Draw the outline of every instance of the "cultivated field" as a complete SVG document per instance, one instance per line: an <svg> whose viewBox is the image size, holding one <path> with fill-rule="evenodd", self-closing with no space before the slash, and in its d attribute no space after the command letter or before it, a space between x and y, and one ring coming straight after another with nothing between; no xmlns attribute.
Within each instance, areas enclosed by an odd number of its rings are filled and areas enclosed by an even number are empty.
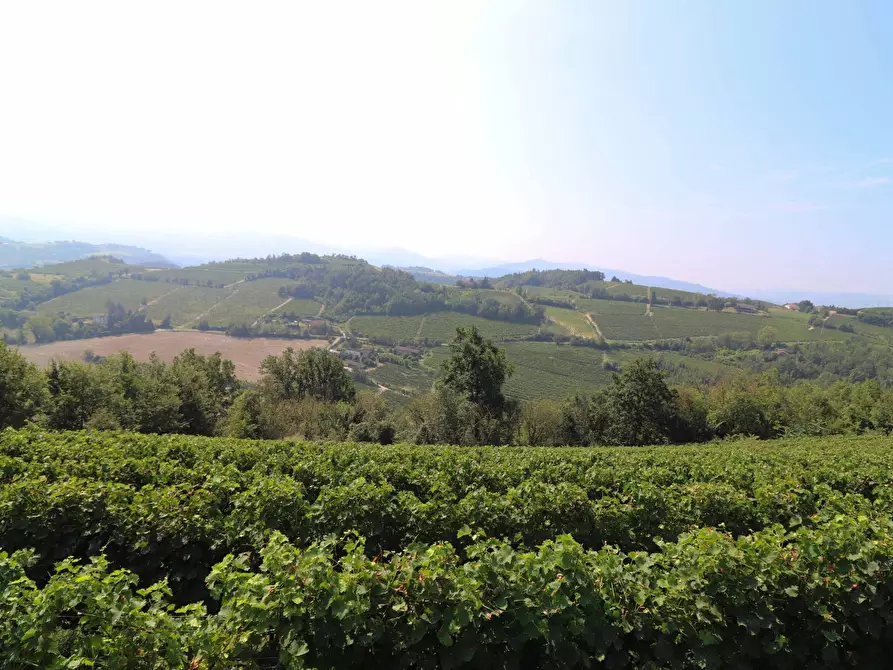
<svg viewBox="0 0 893 670"><path fill-rule="evenodd" d="M455 335L457 327L465 327L476 326L483 336L498 341L527 337L537 333L538 325L512 323L452 312L440 312L435 314L427 315L421 333L420 337L445 342L450 341Z"/></svg>
<svg viewBox="0 0 893 670"><path fill-rule="evenodd" d="M691 309L656 306L653 309L653 321L661 338L677 338L738 333L746 333L755 338L763 325L767 325L770 320L759 316Z"/></svg>
<svg viewBox="0 0 893 670"><path fill-rule="evenodd" d="M142 266L113 262L103 258L88 258L79 260L45 265L37 270L42 273L56 275L70 278L86 276L104 276L112 272L116 273L121 271L134 272L139 272L145 269Z"/></svg>
<svg viewBox="0 0 893 670"><path fill-rule="evenodd" d="M186 349L194 348L197 353L207 355L218 352L225 358L234 361L237 376L250 381L259 379L259 365L267 355L277 355L288 347L298 349L329 346L325 340L295 340L264 338L241 339L229 337L221 334L183 331L157 331L149 334L128 334L119 336L54 342L49 344L20 347L21 354L33 362L42 366L48 365L52 360L79 360L87 350L98 356L106 356L123 351L128 351L139 360L147 360L153 351L162 360L169 361Z"/></svg>
<svg viewBox="0 0 893 670"><path fill-rule="evenodd" d="M506 384L506 395L520 399L548 398L561 400L576 393L591 393L605 387L612 380L612 372L604 367L605 356L601 350L585 347L577 347L546 342L510 342L503 345L507 356L515 368L514 374ZM425 361L425 367L435 373L450 351L445 346L432 351ZM639 352L612 352L611 361L621 365L639 356Z"/></svg>
<svg viewBox="0 0 893 670"><path fill-rule="evenodd" d="M504 305L515 306L519 304L522 300L514 292L502 290L488 289L476 289L463 293L467 296L478 296L484 301L492 299Z"/></svg>
<svg viewBox="0 0 893 670"><path fill-rule="evenodd" d="M193 286L179 286L172 284L162 284L173 289L146 309L147 316L157 323L161 322L167 315L171 315L172 325L177 326L186 325L191 327L210 314L213 307L232 294L234 289L221 289Z"/></svg>
<svg viewBox="0 0 893 670"><path fill-rule="evenodd" d="M287 305L276 311L276 313L286 313L293 314L300 317L310 317L317 316L320 312L322 304L316 301L309 299L294 298Z"/></svg>
<svg viewBox="0 0 893 670"><path fill-rule="evenodd" d="M66 294L42 303L37 306L38 313L45 315L67 314L76 317L86 317L106 313L108 301L121 304L127 310L138 310L143 300L152 301L177 289L176 285L162 283L138 281L125 278L106 285L90 287Z"/></svg>
<svg viewBox="0 0 893 670"><path fill-rule="evenodd" d="M279 295L278 291L282 287L290 288L296 284L292 281L279 278L264 278L257 280L244 282L233 287L231 292L217 304L208 310L204 318L212 325L228 326L234 323L246 322L250 323L266 314L287 300Z"/></svg>
<svg viewBox="0 0 893 670"><path fill-rule="evenodd" d="M579 337L594 339L596 338L596 334L584 315L579 312L570 309L547 306L545 309L545 314L548 319L562 326L567 330L569 334Z"/></svg>
<svg viewBox="0 0 893 670"><path fill-rule="evenodd" d="M354 316L347 323L347 328L350 333L369 337L389 339L399 341L416 338L419 328L422 323L423 316Z"/></svg>

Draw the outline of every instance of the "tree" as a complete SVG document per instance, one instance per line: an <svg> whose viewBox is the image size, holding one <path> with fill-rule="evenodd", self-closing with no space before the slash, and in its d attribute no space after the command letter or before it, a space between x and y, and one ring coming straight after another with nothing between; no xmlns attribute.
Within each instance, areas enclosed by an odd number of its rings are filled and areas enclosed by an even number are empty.
<svg viewBox="0 0 893 670"><path fill-rule="evenodd" d="M52 321L49 317L41 316L34 316L27 322L26 327L32 331L36 343L46 343L56 341L56 333L52 326Z"/></svg>
<svg viewBox="0 0 893 670"><path fill-rule="evenodd" d="M520 443L532 446L554 446L557 435L559 422L562 416L560 406L552 400L541 400L529 401L523 404L520 414Z"/></svg>
<svg viewBox="0 0 893 670"><path fill-rule="evenodd" d="M170 374L177 387L180 400L179 411L185 431L191 434L212 435L217 432L239 388L239 384L235 375L235 367L232 361L223 359L219 353L208 356L197 355L194 349L188 349L174 359L169 369Z"/></svg>
<svg viewBox="0 0 893 670"><path fill-rule="evenodd" d="M809 300L803 300L797 303L799 311L806 313L811 313L814 309L814 304Z"/></svg>
<svg viewBox="0 0 893 670"><path fill-rule="evenodd" d="M261 365L262 378L261 387L267 397L273 400L299 400L307 397L324 402L350 401L354 399L356 392L352 378L344 369L342 361L335 355L322 348L314 348L297 352L289 346L280 356L269 356L264 359Z"/></svg>
<svg viewBox="0 0 893 670"><path fill-rule="evenodd" d="M635 361L619 375L615 374L611 385L602 394L608 421L603 439L610 444L626 446L669 443L678 422L678 412L676 404L676 393L666 385L663 375L655 359L643 358Z"/></svg>
<svg viewBox="0 0 893 670"><path fill-rule="evenodd" d="M245 390L237 396L227 416L222 433L228 437L251 438L258 438L265 437L263 430L264 420L263 422L262 399L260 393L254 390Z"/></svg>
<svg viewBox="0 0 893 670"><path fill-rule="evenodd" d="M16 351L0 341L0 429L7 427L20 427L40 411L47 399L47 394L44 377L38 368L29 362Z"/></svg>
<svg viewBox="0 0 893 670"><path fill-rule="evenodd" d="M502 391L503 384L514 373L514 367L507 359L504 351L494 346L491 340L483 338L474 325L469 329L459 327L450 346L450 356L442 365L443 375L439 381L440 385L464 397L474 404L490 411L501 412L505 406L506 401Z"/></svg>
<svg viewBox="0 0 893 670"><path fill-rule="evenodd" d="M762 348L768 348L774 345L778 341L779 333L775 327L771 326L765 326L759 330L757 338L757 344Z"/></svg>
<svg viewBox="0 0 893 670"><path fill-rule="evenodd" d="M99 410L109 405L109 388L104 384L99 368L79 362L52 362L47 372L50 399L46 406L46 425L50 428L60 430L80 430L88 425L92 416Z"/></svg>

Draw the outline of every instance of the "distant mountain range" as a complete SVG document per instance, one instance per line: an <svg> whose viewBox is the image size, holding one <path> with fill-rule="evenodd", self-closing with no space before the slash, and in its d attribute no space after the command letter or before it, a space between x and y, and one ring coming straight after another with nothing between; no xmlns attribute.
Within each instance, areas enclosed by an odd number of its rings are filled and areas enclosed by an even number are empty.
<svg viewBox="0 0 893 670"><path fill-rule="evenodd" d="M177 267L162 255L140 247L115 244L94 244L76 241L38 242L23 242L0 236L0 269L28 268L81 259L100 254L114 256L130 264L157 267Z"/></svg>
<svg viewBox="0 0 893 670"><path fill-rule="evenodd" d="M357 245L350 248L310 241L296 236L277 234L240 233L212 236L187 232L177 236L131 232L123 228L118 238L133 245L74 242L44 243L39 240L67 237L74 228L70 226L53 226L7 217L0 216L0 232L26 242L20 243L15 255L5 246L0 247L0 268L25 267L40 263L74 259L98 253L109 253L129 262L156 265L191 265L234 258L306 251L317 253L343 253L364 258L375 265L408 268L422 280L452 284L452 277L494 277L535 269L591 269L638 284L725 296L748 297L782 303L809 299L818 304L832 304L855 308L893 305L893 294L849 292L829 292L810 289L719 289L667 277L637 274L592 263L558 262L539 258L518 262L506 262L469 258L432 258L400 247L378 248ZM90 239L103 238L106 234L79 227L78 237ZM157 251L150 251L140 245L149 245Z"/></svg>

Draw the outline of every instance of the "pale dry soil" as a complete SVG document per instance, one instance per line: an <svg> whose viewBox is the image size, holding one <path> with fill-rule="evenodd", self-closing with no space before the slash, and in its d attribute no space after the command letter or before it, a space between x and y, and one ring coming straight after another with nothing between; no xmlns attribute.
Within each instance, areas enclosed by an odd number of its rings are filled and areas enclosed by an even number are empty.
<svg viewBox="0 0 893 670"><path fill-rule="evenodd" d="M328 347L327 340L295 340L272 338L234 338L218 333L183 331L157 331L146 334L134 334L56 342L40 345L31 345L20 347L20 352L29 360L41 366L46 366L53 360L68 361L81 359L87 350L96 355L106 356L126 350L139 360L148 360L151 353L155 352L160 359L168 362L183 351L192 347L199 354L208 355L218 352L225 358L234 361L237 377L253 382L260 378L259 367L262 360L269 355L278 355L289 346L297 350L315 347Z"/></svg>

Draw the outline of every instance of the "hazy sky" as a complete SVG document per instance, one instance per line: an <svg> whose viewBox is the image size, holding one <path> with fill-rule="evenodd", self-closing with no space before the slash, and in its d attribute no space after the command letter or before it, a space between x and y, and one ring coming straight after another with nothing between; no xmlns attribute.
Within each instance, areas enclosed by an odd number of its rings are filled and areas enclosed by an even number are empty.
<svg viewBox="0 0 893 670"><path fill-rule="evenodd" d="M888 292L893 284L893 2L695 2L676 0L598 2L591 0L388 2L24 2L0 0L0 215L81 225L114 241L123 231L168 234L284 233L343 246L399 246L430 255L460 254L517 260L534 257L585 262L728 288L801 287Z"/></svg>

